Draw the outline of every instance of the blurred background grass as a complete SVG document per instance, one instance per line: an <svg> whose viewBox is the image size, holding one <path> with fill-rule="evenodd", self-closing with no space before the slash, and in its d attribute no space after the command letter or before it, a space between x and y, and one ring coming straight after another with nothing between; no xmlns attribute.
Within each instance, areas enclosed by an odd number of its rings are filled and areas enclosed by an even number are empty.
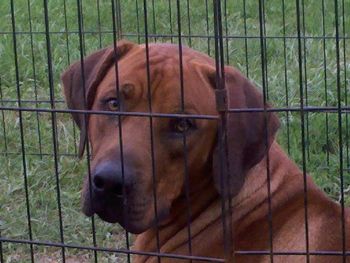
<svg viewBox="0 0 350 263"><path fill-rule="evenodd" d="M59 180L64 243L93 246L91 221L80 213L80 192L82 179L86 171L86 160L79 161L75 156L76 152L77 132L68 114L56 114L58 139L57 168L54 161L51 113L23 112L21 117L18 111L0 110L0 232L2 237L28 240L29 234L26 206L30 206L32 235L33 240L61 242L55 168L59 171ZM16 75L11 8L11 0L0 1L0 107L17 107L17 84L19 88L23 107L34 108L50 108L50 90L43 0L13 0L18 73L18 81ZM301 13L303 66L305 104L309 106L337 106L337 71L334 2L329 0L309 0L303 2ZM276 107L300 107L298 48L295 1L270 0L265 2L268 99ZM259 1L249 0L222 1L224 34L229 37L224 39L226 63L238 68L260 87L262 81L259 16ZM314 112L306 114L306 168L317 184L335 200L340 201L339 140L338 118L336 113ZM73 61L80 59L77 1L56 0L48 2L48 24L51 43L53 86L57 108L65 108L59 78L64 69ZM213 56L214 52L213 1L196 0L190 1L180 0L180 7L183 43ZM113 40L113 10L111 1L99 0L86 0L82 2L84 55L111 44ZM177 43L177 16L176 0L146 1L150 41ZM350 54L350 0L338 1L340 32L340 74L341 104L348 107ZM122 36L132 41L143 43L145 29L143 0L124 0L120 2L121 25L118 29ZM282 124L278 140L294 160L302 167L301 127L300 113L279 113ZM96 245L118 249L126 247L125 234L118 225L107 224L96 218ZM350 205L349 144L348 113L343 113L342 124L345 204ZM30 246L11 243L2 243L4 262L26 262L30 260ZM60 249L34 246L36 260L40 262L61 261ZM66 249L67 258L75 262L91 262L93 257L93 252ZM98 257L101 262L122 262L126 256L99 252ZM24 181L24 171L27 177L29 201L27 205ZM23 150L21 142L20 116L23 123ZM21 151L25 150L25 160Z"/></svg>

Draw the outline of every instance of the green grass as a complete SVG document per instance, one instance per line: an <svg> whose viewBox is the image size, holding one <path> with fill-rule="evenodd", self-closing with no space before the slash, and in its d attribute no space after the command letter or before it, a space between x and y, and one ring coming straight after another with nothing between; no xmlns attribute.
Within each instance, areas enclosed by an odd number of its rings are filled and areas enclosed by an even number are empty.
<svg viewBox="0 0 350 263"><path fill-rule="evenodd" d="M34 240L60 242L59 222L54 158L50 155L37 156L36 153L53 154L51 113L23 112L22 117L24 130L25 161L31 217L32 236ZM296 26L295 1L285 1L285 26L283 26L281 0L266 1L266 36L271 37L266 40L269 101L276 107L300 107L298 53L298 46ZM325 42L320 38L323 34L321 0L305 0L304 13L305 35L311 37L303 41L306 75L308 106L337 106L337 67L333 1L325 1ZM19 239L28 239L28 228L24 174L20 134L20 117L17 111L0 111L0 236ZM18 60L19 86L22 100L49 100L50 93L43 1L30 0L32 35L28 34L30 27L27 0L16 0L14 6ZM86 170L86 162L73 157L61 155L67 153L76 154L73 124L69 115L57 113L58 153L58 169L64 236L65 243L92 246L91 221L80 213L80 195L81 183ZM306 165L308 173L312 175L318 185L337 201L340 197L339 168L339 136L337 113L308 113L306 117L307 138ZM235 37L224 41L225 47L224 53L227 63L238 68L260 87L262 80L258 1L247 1L246 8L247 35L251 37L245 43L243 1L227 1L227 16L222 17L228 21L223 28L227 35ZM59 78L61 72L72 62L80 58L76 1L67 1L67 28L70 33L66 33L63 0L48 1L49 24L55 97L58 101L63 99ZM17 99L10 1L0 1L0 106L17 106L17 103L5 101ZM83 4L85 54L88 54L100 48L111 44L113 40L112 25L111 1L100 1L100 25L97 10L96 1L86 0ZM149 33L168 36L150 39L162 42L178 41L170 36L171 32L177 34L176 1L172 1L170 14L167 0L155 1L154 12L157 20L153 21L152 1L147 1ZM214 35L212 5L209 6L209 31L207 31L205 0L191 1L191 9L188 17L185 1L181 1L181 17L182 35ZM278 140L301 167L302 163L300 113L279 113L282 123ZM137 33L144 34L143 1L138 1L138 13L135 0L121 1L122 31L129 40L144 42L144 37L137 38ZM97 245L114 248L125 248L125 237L119 226L108 224L96 219ZM350 39L340 40L340 73L341 103L347 107L350 70ZM28 245L3 243L5 262L27 262L30 258ZM184 44L214 56L214 40L201 37L183 37ZM60 260L60 249L34 246L35 257L39 261ZM344 168L349 168L348 139L348 115L342 114L343 156ZM73 261L92 262L93 252L66 249L66 253ZM344 0L345 18L340 17L341 26L344 18L346 37L350 38L350 0ZM344 170L346 204L350 206L350 174ZM116 254L98 253L102 263L116 260ZM22 106L49 108L49 104L22 103ZM56 107L65 109L65 104L57 103ZM285 52L283 34L292 37L285 39ZM326 62L323 56L323 47L326 54ZM327 81L327 90L325 93L325 77ZM123 260L119 254L117 263ZM339 14L343 8L339 3ZM343 37L343 26L339 29ZM286 69L284 64L286 56ZM326 123L328 117L328 130Z"/></svg>

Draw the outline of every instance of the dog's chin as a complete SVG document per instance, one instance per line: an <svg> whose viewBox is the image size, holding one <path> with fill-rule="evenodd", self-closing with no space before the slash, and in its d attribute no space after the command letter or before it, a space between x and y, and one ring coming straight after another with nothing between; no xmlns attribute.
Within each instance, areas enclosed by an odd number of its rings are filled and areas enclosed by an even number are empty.
<svg viewBox="0 0 350 263"><path fill-rule="evenodd" d="M119 224L127 231L133 234L140 234L146 231L152 227L152 225L150 224L146 224L143 222L138 222L134 221L136 222L123 222Z"/></svg>
<svg viewBox="0 0 350 263"><path fill-rule="evenodd" d="M90 202L90 199L85 199L82 204L82 211L86 216L91 217L95 214L97 214L102 220L107 222L110 223L119 223L122 217L115 209L112 209L108 206L102 206L92 202Z"/></svg>
<svg viewBox="0 0 350 263"><path fill-rule="evenodd" d="M158 213L157 218L151 215L147 215L151 208L149 209L141 209L145 212L137 211L133 211L133 209L129 209L128 213L123 213L123 208L120 208L109 205L101 205L91 202L88 198L83 201L82 206L82 211L86 216L90 217L96 214L104 221L110 223L118 223L127 231L133 234L140 234L153 227L162 220L166 218L168 214L169 209L164 209Z"/></svg>
<svg viewBox="0 0 350 263"><path fill-rule="evenodd" d="M133 215L124 215L124 216L119 213L112 211L110 207L101 211L95 213L103 220L109 223L118 223L127 231L133 234L139 234L144 232L150 228L152 227L152 223L148 223L144 218L138 218L140 219L133 218Z"/></svg>
<svg viewBox="0 0 350 263"><path fill-rule="evenodd" d="M147 220L147 216L141 217L138 214L134 219L132 215L131 215L123 220L118 221L118 222L124 229L133 234L140 234L146 231L151 228L155 227L160 224L163 220L167 218L169 214L168 212L169 210L167 209L160 212L157 215L157 217L153 217Z"/></svg>
<svg viewBox="0 0 350 263"><path fill-rule="evenodd" d="M119 216L115 213L113 213L107 210L108 211L97 212L96 214L104 221L110 223L120 223L120 221L121 221Z"/></svg>

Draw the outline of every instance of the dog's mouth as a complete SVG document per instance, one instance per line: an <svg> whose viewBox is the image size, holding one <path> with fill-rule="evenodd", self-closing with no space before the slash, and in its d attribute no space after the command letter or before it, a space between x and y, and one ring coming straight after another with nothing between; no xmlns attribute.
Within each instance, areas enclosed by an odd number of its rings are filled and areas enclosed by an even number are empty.
<svg viewBox="0 0 350 263"><path fill-rule="evenodd" d="M123 199L119 197L109 198L108 199L104 198L100 198L93 196L88 196L82 197L82 208L83 212L86 216L90 217L96 214L103 220L110 223L114 223L119 222L122 217L123 211Z"/></svg>
<svg viewBox="0 0 350 263"><path fill-rule="evenodd" d="M145 231L154 225L158 220L167 217L167 212L158 213L156 221L150 212L154 210L153 206L151 204L150 200L145 199L139 200L130 200L121 196L99 197L93 194L91 196L83 196L82 208L83 212L86 216L90 217L96 214L104 221L111 223L118 223L126 230L134 234L139 234Z"/></svg>

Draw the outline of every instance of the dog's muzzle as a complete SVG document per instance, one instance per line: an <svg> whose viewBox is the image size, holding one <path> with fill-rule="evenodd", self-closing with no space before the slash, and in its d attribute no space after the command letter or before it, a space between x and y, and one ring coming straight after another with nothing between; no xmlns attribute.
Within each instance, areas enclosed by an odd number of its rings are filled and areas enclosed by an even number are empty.
<svg viewBox="0 0 350 263"><path fill-rule="evenodd" d="M97 214L103 220L110 223L118 223L128 231L135 234L141 233L147 229L152 225L156 223L155 216L153 216L152 195L148 195L146 191L147 187L141 183L137 186L135 183L135 178L139 178L143 175L138 173L129 165L125 165L123 170L119 161L103 161L96 165L91 175L91 181L87 180L85 183L83 195L83 211L85 215L90 216ZM168 213L168 209L163 209L158 212L158 219L162 221Z"/></svg>
<svg viewBox="0 0 350 263"><path fill-rule="evenodd" d="M96 167L95 171L92 176L92 182L93 190L96 194L101 196L119 198L123 198L123 192L127 187L125 177L123 177L123 172L121 166L113 162L109 161L100 164Z"/></svg>
<svg viewBox="0 0 350 263"><path fill-rule="evenodd" d="M122 224L125 216L124 211L126 211L125 206L125 201L130 188L129 177L125 175L127 172L123 173L121 165L118 162L106 161L97 165L91 175L91 182L86 186L90 189L85 194L83 207L83 211L87 216L91 216L96 213L105 221L112 223L118 222Z"/></svg>

